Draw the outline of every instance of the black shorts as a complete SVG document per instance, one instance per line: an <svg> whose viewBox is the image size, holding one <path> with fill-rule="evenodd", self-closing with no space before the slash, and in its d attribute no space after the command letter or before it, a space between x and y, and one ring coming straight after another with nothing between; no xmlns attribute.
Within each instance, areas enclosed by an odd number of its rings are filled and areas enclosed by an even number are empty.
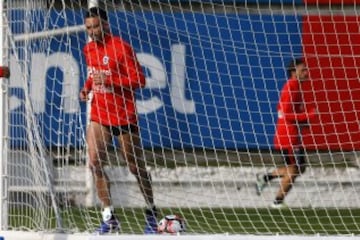
<svg viewBox="0 0 360 240"><path fill-rule="evenodd" d="M305 158L304 149L302 148L297 148L299 149L289 150L281 150L281 154L287 166L294 165L298 166L299 167L305 167L306 161L305 163Z"/></svg>
<svg viewBox="0 0 360 240"><path fill-rule="evenodd" d="M119 136L121 134L133 133L137 133L138 132L138 128L137 124L127 124L129 125L113 126L106 126L109 130L112 135L115 136Z"/></svg>

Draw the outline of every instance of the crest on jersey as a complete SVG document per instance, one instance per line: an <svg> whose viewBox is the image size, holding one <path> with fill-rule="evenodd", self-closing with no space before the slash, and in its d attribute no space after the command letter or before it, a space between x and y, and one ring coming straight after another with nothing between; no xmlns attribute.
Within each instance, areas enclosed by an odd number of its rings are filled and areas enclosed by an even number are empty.
<svg viewBox="0 0 360 240"><path fill-rule="evenodd" d="M103 61L104 66L105 65L109 63L109 57L108 56L104 56L102 61Z"/></svg>

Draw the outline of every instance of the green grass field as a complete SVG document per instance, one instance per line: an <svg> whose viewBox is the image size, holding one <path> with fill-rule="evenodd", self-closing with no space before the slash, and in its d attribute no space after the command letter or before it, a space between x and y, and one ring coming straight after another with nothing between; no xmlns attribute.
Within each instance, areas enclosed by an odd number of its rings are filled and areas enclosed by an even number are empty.
<svg viewBox="0 0 360 240"><path fill-rule="evenodd" d="M188 233L216 233L251 234L321 234L325 235L338 234L360 234L360 209L288 209L284 210L247 208L243 209L238 208L234 209L226 208L201 208L203 209L185 208L177 209L160 209L160 216L175 213L181 215L186 219ZM71 208L66 211L62 211L63 220L63 224L66 229L76 229L82 231L90 231L97 226L100 219L100 214L92 209L82 210L75 208ZM122 233L142 233L144 224L143 209L135 208L129 209L117 209L116 212L122 223ZM21 229L36 228L37 224L32 216L24 217L35 211L29 211L22 213L18 210L13 209L9 224L15 229ZM55 221L53 217L46 223L49 228L55 228Z"/></svg>

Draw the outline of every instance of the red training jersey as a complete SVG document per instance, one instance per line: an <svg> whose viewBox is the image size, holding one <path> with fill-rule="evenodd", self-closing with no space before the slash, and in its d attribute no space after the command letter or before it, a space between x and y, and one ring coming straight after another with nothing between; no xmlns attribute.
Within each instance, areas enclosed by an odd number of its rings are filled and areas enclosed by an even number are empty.
<svg viewBox="0 0 360 240"><path fill-rule="evenodd" d="M4 71L4 67L0 67L0 77L5 77Z"/></svg>
<svg viewBox="0 0 360 240"><path fill-rule="evenodd" d="M109 126L115 126L126 125L137 122L137 118L135 101L134 90L145 85L145 78L141 66L137 60L134 52L130 45L119 37L109 35L105 37L104 42L99 42L93 41L86 44L83 50L85 57L89 76L85 84L84 89L93 92L93 97L91 103L91 114L90 119L101 124ZM102 85L97 85L93 84L93 73L101 73L105 75L106 79Z"/></svg>
<svg viewBox="0 0 360 240"><path fill-rule="evenodd" d="M314 114L306 112L305 105L302 95L300 87L300 81L295 78L290 78L283 87L280 95L280 99L277 107L278 117L275 136L274 139L274 144L276 149L285 149L290 150L301 145L300 128L301 124L307 123Z"/></svg>

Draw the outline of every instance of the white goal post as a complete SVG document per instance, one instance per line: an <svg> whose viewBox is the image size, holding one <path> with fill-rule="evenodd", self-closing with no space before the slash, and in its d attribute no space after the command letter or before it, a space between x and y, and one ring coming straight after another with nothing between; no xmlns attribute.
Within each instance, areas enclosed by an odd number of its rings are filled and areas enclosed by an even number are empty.
<svg viewBox="0 0 360 240"><path fill-rule="evenodd" d="M301 0L274 0L270 2L261 0L180 0L142 1L119 0L103 1L9 0L0 2L1 19L0 24L0 65L10 65L11 79L2 79L0 86L0 153L0 236L6 240L37 239L97 239L265 239L360 239L360 165L358 153L360 146L360 72L360 55L358 26L360 2ZM126 163L118 150L119 144L115 141L109 145L105 169L111 181L111 194L116 213L121 221L122 230L120 235L99 236L91 234L100 222L101 205L97 197L88 167L85 136L89 106L79 102L78 94L88 75L82 50L88 40L83 23L85 11L92 6L99 6L108 12L111 31L131 44L146 76L146 86L136 91L136 103L139 119L143 155L152 178L155 202L159 210L159 219L168 214L178 214L186 219L187 231L185 235L167 236L142 236L145 204L136 179L129 171ZM255 192L256 174L270 171L284 164L281 154L275 150L273 141L277 119L277 106L280 92L287 79L287 66L290 60L301 57L306 60L311 80L302 89L305 107L317 107L317 116L303 133L307 169L295 182L285 201L289 208L278 210L270 207L279 188L280 179L272 181L259 197Z"/></svg>
<svg viewBox="0 0 360 240"><path fill-rule="evenodd" d="M0 165L0 210L1 208L0 226L7 226L7 205L3 201L7 195L7 179L6 174L7 176L6 165L6 142L3 137L0 137L0 150L1 154ZM0 87L1 94L0 95L0 106L3 111L0 117L0 136L5 136L8 134L3 132L6 128L6 124L4 121L6 120L7 102L5 93L7 89L3 89L5 88L6 84L2 83L1 82ZM4 32L4 19L0 17L0 28L1 26L0 35L0 56L5 56L0 58L0 65L4 65L4 58L8 56L4 52L5 39ZM0 12L4 12L4 4L0 2Z"/></svg>

